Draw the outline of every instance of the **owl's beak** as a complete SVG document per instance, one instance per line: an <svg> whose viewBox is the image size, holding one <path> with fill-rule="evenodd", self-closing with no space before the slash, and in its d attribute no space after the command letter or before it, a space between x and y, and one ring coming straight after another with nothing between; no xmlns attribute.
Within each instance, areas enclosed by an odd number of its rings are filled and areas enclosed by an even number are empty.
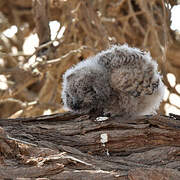
<svg viewBox="0 0 180 180"><path fill-rule="evenodd" d="M80 109L81 107L81 105L82 101L80 101L75 98L73 100L73 109L76 110Z"/></svg>

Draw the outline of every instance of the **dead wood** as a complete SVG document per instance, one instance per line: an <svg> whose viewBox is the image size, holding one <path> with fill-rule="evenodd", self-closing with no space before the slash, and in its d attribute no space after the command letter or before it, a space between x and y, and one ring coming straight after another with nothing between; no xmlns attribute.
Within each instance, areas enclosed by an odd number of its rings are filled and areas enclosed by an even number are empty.
<svg viewBox="0 0 180 180"><path fill-rule="evenodd" d="M154 116L145 116L137 118L133 120L125 121L119 118L110 118L104 121L92 118L87 115L82 115L71 113L64 113L44 116L28 118L6 119L0 119L1 132L0 148L1 158L0 165L1 163L0 177L32 177L30 178L44 177L62 179L80 179L84 176L88 179L115 179L130 180L142 177L146 180L163 178L167 177L173 180L180 178L180 160L179 156L180 152L180 117L172 114L172 117L158 115Z"/></svg>

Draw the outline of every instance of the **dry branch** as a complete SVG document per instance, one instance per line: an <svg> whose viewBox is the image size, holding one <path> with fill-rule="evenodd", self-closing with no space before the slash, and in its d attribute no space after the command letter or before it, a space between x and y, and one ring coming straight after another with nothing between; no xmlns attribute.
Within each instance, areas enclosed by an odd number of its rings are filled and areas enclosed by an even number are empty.
<svg viewBox="0 0 180 180"><path fill-rule="evenodd" d="M153 116L140 117L136 119L128 121L124 121L118 118L110 118L105 121L98 121L89 117L88 115L81 115L70 113L56 114L48 116L43 116L31 118L3 119L0 120L0 124L3 128L1 132L0 148L2 156L2 167L0 173L1 177L5 177L5 172L11 172L7 177L13 176L16 177L45 177L62 179L65 177L72 179L80 179L84 173L88 179L109 179L125 179L130 180L138 178L140 176L146 177L146 180L152 180L161 178L166 176L173 180L177 179L180 175L179 169L180 167L180 161L179 157L180 151L180 118L176 115L169 117L157 115ZM7 165L6 160L12 163L8 164L8 169L4 170L4 165ZM27 144L23 144L23 141L37 145L37 147ZM21 165L17 168L14 168L13 163L17 163ZM9 139L8 136L18 139L18 141ZM28 169L24 166L28 164Z"/></svg>
<svg viewBox="0 0 180 180"><path fill-rule="evenodd" d="M66 1L56 0L51 1L37 0L24 2L18 1L9 1L3 0L0 4L0 11L3 13L2 24L8 24L8 28L12 25L16 25L18 31L13 38L9 38L1 34L0 39L1 44L0 46L1 50L0 54L2 57L5 65L0 66L0 72L6 76L7 80L13 84L9 86L6 92L2 91L0 95L1 99L12 97L28 104L33 101L37 101L39 105L33 106L33 110L27 106L19 116L29 117L43 114L45 110L50 109L53 113L62 112L60 101L61 103L60 95L61 91L62 75L66 69L83 59L95 54L101 50L106 48L113 43L128 43L129 45L138 47L142 49L151 51L152 57L158 61L160 69L164 76L165 82L170 92L178 94L177 90L169 85L166 76L168 72L176 74L176 82L179 83L179 42L175 32L170 29L171 9L164 3L171 4L171 8L177 3L170 1L164 1L160 0L146 1L133 0L121 1L111 0L113 1L70 0ZM31 56L27 56L22 53L22 46L26 37L31 33L36 31L41 44ZM28 73L37 72L42 76L36 80L30 75L27 81L23 81L23 73L18 73L18 69L16 74L22 74L20 81L13 80L14 73L5 74L4 72L9 72L12 68L23 67ZM54 40L50 39L49 21L56 20L61 24ZM164 105L167 103L171 104L169 99L162 104L160 111L164 114ZM65 32L61 38L57 40L58 34L65 27ZM53 44L55 41L60 42L58 46L54 48ZM33 55L40 56L32 62ZM1 117L13 116L13 114L5 114ZM18 52L12 52L12 48L16 48ZM54 108L51 106L47 106L47 104L55 104ZM15 96L10 95L11 90ZM20 110L18 108L16 116ZM27 92L28 96L23 95ZM25 86L21 84L25 82Z"/></svg>

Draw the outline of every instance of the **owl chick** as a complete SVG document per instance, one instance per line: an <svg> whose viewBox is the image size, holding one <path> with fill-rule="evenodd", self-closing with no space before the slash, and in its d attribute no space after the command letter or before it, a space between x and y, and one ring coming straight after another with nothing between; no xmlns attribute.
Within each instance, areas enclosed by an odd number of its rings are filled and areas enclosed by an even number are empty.
<svg viewBox="0 0 180 180"><path fill-rule="evenodd" d="M102 115L102 113L109 113L112 115L116 115L124 117L129 117L141 115L154 114L159 107L163 97L165 87L159 74L157 68L157 64L151 57L149 53L140 50L136 48L132 48L125 44L121 46L117 45L113 45L108 49L99 53L98 54L79 63L75 66L67 70L63 76L63 82L62 99L65 107L71 111L74 111L80 113L97 113L98 115Z"/></svg>

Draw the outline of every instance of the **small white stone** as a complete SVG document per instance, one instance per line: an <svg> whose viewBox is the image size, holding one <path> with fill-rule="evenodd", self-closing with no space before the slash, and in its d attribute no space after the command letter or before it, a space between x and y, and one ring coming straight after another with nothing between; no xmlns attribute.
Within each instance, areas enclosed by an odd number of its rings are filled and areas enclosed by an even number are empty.
<svg viewBox="0 0 180 180"><path fill-rule="evenodd" d="M101 137L100 141L103 145L104 144L108 142L108 137L107 133L103 133L105 134L101 134L100 137Z"/></svg>
<svg viewBox="0 0 180 180"><path fill-rule="evenodd" d="M109 151L107 148L106 152L107 156L110 156Z"/></svg>
<svg viewBox="0 0 180 180"><path fill-rule="evenodd" d="M97 117L96 120L97 121L99 122L108 120L110 118L106 117Z"/></svg>

